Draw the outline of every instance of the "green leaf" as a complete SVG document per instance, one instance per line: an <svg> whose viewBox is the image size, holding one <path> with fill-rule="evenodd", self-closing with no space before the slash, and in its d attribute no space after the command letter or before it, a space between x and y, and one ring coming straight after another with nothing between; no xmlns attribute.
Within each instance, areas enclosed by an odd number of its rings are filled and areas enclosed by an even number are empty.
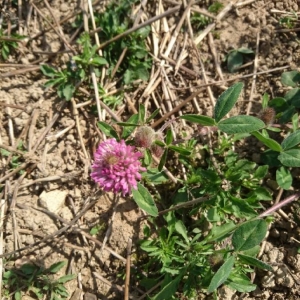
<svg viewBox="0 0 300 300"><path fill-rule="evenodd" d="M139 67L139 68L135 70L136 74L138 79L140 79L144 81L147 81L149 78L149 73L147 69L143 67Z"/></svg>
<svg viewBox="0 0 300 300"><path fill-rule="evenodd" d="M293 178L290 172L287 168L283 167L280 167L280 168L276 170L276 181L281 188L287 190L289 190L292 184L293 180Z"/></svg>
<svg viewBox="0 0 300 300"><path fill-rule="evenodd" d="M287 150L296 146L299 144L300 144L300 130L297 131L289 135L282 141L281 145L284 150Z"/></svg>
<svg viewBox="0 0 300 300"><path fill-rule="evenodd" d="M240 48L236 50L239 52L245 54L254 54L254 51L248 48Z"/></svg>
<svg viewBox="0 0 300 300"><path fill-rule="evenodd" d="M287 86L296 87L298 82L300 81L300 73L297 71L288 71L290 72L286 72L282 73L281 78L282 85L283 84Z"/></svg>
<svg viewBox="0 0 300 300"><path fill-rule="evenodd" d="M100 66L108 64L108 63L105 58L101 57L94 57L89 63L93 65Z"/></svg>
<svg viewBox="0 0 300 300"><path fill-rule="evenodd" d="M41 65L40 68L43 74L48 77L53 77L59 72L54 68L50 67L49 65Z"/></svg>
<svg viewBox="0 0 300 300"><path fill-rule="evenodd" d="M211 293L215 290L222 284L224 283L229 276L233 267L235 260L234 256L230 256L218 270L213 277L210 283L208 288L208 292Z"/></svg>
<svg viewBox="0 0 300 300"><path fill-rule="evenodd" d="M132 79L132 72L128 69L127 69L124 74L124 81L125 85L131 84L130 83Z"/></svg>
<svg viewBox="0 0 300 300"><path fill-rule="evenodd" d="M139 118L138 114L134 114L128 119L126 123L118 123L120 122L116 123L121 126L127 126L123 128L122 137L123 139L127 139L133 131L134 131L138 124ZM131 124L130 126L128 125Z"/></svg>
<svg viewBox="0 0 300 300"><path fill-rule="evenodd" d="M254 284L248 279L244 279L244 280L239 277L235 277L234 280L228 280L226 283L226 285L232 289L242 293L248 293L255 290L257 286Z"/></svg>
<svg viewBox="0 0 300 300"><path fill-rule="evenodd" d="M72 98L75 91L75 87L72 84L68 83L66 84L65 84L63 88L62 93L65 99L68 101Z"/></svg>
<svg viewBox="0 0 300 300"><path fill-rule="evenodd" d="M237 228L233 234L232 239L232 244L236 252L237 251L242 251L250 249L260 244L261 241L265 238L267 231L267 223L263 220L254 220L243 224L238 228Z"/></svg>
<svg viewBox="0 0 300 300"><path fill-rule="evenodd" d="M160 162L158 166L158 171L161 172L166 162L168 151L168 149L165 149L160 161Z"/></svg>
<svg viewBox="0 0 300 300"><path fill-rule="evenodd" d="M253 131L255 132L250 133L254 136L265 145L269 148L274 151L281 152L282 150L282 149L281 145L274 140L270 138L268 138L264 136L259 132L257 131Z"/></svg>
<svg viewBox="0 0 300 300"><path fill-rule="evenodd" d="M236 83L221 94L217 100L214 110L214 118L216 122L219 122L233 107L237 101L243 87L243 83Z"/></svg>
<svg viewBox="0 0 300 300"><path fill-rule="evenodd" d="M145 106L142 104L140 104L139 107L139 113L138 111L139 117L139 122L140 124L144 124L145 120Z"/></svg>
<svg viewBox="0 0 300 300"><path fill-rule="evenodd" d="M268 105L273 108L274 108L277 113L283 111L289 107L289 104L288 104L286 99L281 97L276 97L269 101Z"/></svg>
<svg viewBox="0 0 300 300"><path fill-rule="evenodd" d="M292 118L293 131L296 131L299 127L299 117L298 113L295 113Z"/></svg>
<svg viewBox="0 0 300 300"><path fill-rule="evenodd" d="M149 118L147 118L145 123L147 123L151 121L151 120L155 118L155 116L159 113L160 109L159 107L158 109L157 109L151 114Z"/></svg>
<svg viewBox="0 0 300 300"><path fill-rule="evenodd" d="M238 256L243 263L256 267L262 269L270 271L273 271L272 267L269 265L253 257L241 254L238 254Z"/></svg>
<svg viewBox="0 0 300 300"><path fill-rule="evenodd" d="M191 155L191 151L189 151L181 147L175 146L169 146L169 150L170 149L184 156L188 156Z"/></svg>
<svg viewBox="0 0 300 300"><path fill-rule="evenodd" d="M223 239L225 237L229 235L233 231L236 226L232 221L228 221L227 223L220 225L215 225L210 232L206 238L206 241L207 243L215 241L219 241Z"/></svg>
<svg viewBox="0 0 300 300"><path fill-rule="evenodd" d="M24 274L29 275L30 275L37 271L37 267L35 265L29 264L25 264L21 266L21 269Z"/></svg>
<svg viewBox="0 0 300 300"><path fill-rule="evenodd" d="M18 290L15 292L14 299L17 300L21 300L22 298L22 294L20 290Z"/></svg>
<svg viewBox="0 0 300 300"><path fill-rule="evenodd" d="M259 166L256 170L254 174L254 178L258 179L259 180L263 179L267 174L268 172L268 166L266 165L262 166Z"/></svg>
<svg viewBox="0 0 300 300"><path fill-rule="evenodd" d="M76 278L78 276L75 274L70 274L63 276L58 279L57 282L60 283L64 283L72 280Z"/></svg>
<svg viewBox="0 0 300 300"><path fill-rule="evenodd" d="M230 73L234 73L243 63L243 57L242 53L239 52L235 50L231 52L230 52L227 57L227 66L228 70Z"/></svg>
<svg viewBox="0 0 300 300"><path fill-rule="evenodd" d="M296 110L297 109L293 106L290 106L289 108L284 111L281 115L279 119L279 123L281 124L285 124L289 122L294 114L295 114Z"/></svg>
<svg viewBox="0 0 300 300"><path fill-rule="evenodd" d="M298 88L293 88L293 89L287 92L284 97L289 105L293 105L298 108L300 107L300 89Z"/></svg>
<svg viewBox="0 0 300 300"><path fill-rule="evenodd" d="M67 264L67 261L60 261L62 262L58 262L51 265L47 270L47 271L52 273L56 273Z"/></svg>
<svg viewBox="0 0 300 300"><path fill-rule="evenodd" d="M149 298L152 300L158 300L167 299L171 299L172 295L174 295L177 290L182 277L183 277L184 274L179 274L178 276L173 279L171 279L169 283L164 285L159 293L155 295L156 296Z"/></svg>
<svg viewBox="0 0 300 300"><path fill-rule="evenodd" d="M153 184L161 184L168 181L168 177L166 176L164 172L159 172L157 168L151 168L147 169L147 172L142 173L142 177L149 181Z"/></svg>
<svg viewBox="0 0 300 300"><path fill-rule="evenodd" d="M239 115L241 116L235 116L224 120L218 123L218 129L222 131L229 134L242 133L251 133L251 132L259 130L265 127L265 125L263 121L255 117L251 116L243 115Z"/></svg>
<svg viewBox="0 0 300 300"><path fill-rule="evenodd" d="M278 160L279 152L276 152L272 150L269 149L267 150L261 154L261 161L265 164L269 165L271 167L277 167L281 165L280 161Z"/></svg>
<svg viewBox="0 0 300 300"><path fill-rule="evenodd" d="M262 100L262 107L263 109L267 108L269 104L268 105L269 101L269 95L266 93L264 93Z"/></svg>
<svg viewBox="0 0 300 300"><path fill-rule="evenodd" d="M118 141L119 141L119 138L117 133L114 129L113 127L106 123L101 121L99 121L98 120L97 125L99 128L106 136L114 138Z"/></svg>
<svg viewBox="0 0 300 300"><path fill-rule="evenodd" d="M139 183L137 184L138 190L132 189L133 198L139 207L149 214L150 215L155 217L158 216L158 211L154 201L150 193L149 192L142 184Z"/></svg>
<svg viewBox="0 0 300 300"><path fill-rule="evenodd" d="M170 145L172 143L173 139L172 130L170 129L168 129L166 136L166 145Z"/></svg>
<svg viewBox="0 0 300 300"><path fill-rule="evenodd" d="M278 157L279 161L285 166L290 167L300 167L300 150L298 149L289 149L289 150L282 152Z"/></svg>
<svg viewBox="0 0 300 300"><path fill-rule="evenodd" d="M182 221L180 220L178 220L175 224L175 229L185 240L188 245L189 243L189 241L186 228Z"/></svg>
<svg viewBox="0 0 300 300"><path fill-rule="evenodd" d="M180 116L181 119L184 119L193 123L197 123L202 125L205 126L215 126L216 124L215 120L212 118L206 116L193 114L190 114L186 115Z"/></svg>

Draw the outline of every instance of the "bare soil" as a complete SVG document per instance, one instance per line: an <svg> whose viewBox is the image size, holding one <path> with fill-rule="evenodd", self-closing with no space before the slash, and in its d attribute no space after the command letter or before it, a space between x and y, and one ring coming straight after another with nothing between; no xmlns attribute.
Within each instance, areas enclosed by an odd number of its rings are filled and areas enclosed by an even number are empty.
<svg viewBox="0 0 300 300"><path fill-rule="evenodd" d="M52 15L59 21L77 12L82 13L81 8L76 1L66 1L53 0L48 10L45 2L37 2L31 12L29 2L24 1L17 25L19 33L28 36L0 67L0 148L5 149L18 156L19 169L12 168L11 157L0 155L1 242L2 264L5 268L15 267L27 261L47 267L58 261L67 260L68 264L57 276L68 272L78 274L78 278L66 284L71 299L124 299L124 279L125 270L128 241L132 239L132 265L136 265L135 254L138 247L137 241L142 237L143 224L139 218L144 215L130 198L125 199L102 193L89 176L94 151L102 136L96 125L98 117L90 111L94 103L94 94L86 95L82 91L73 103L60 100L54 90L45 88L46 77L39 71L39 63L50 63L54 66L62 66L69 58L68 53L57 53L64 50L62 36L72 44L76 38L71 39L76 29L70 26L75 16L63 22L57 27ZM294 0L254 1L231 1L222 0L224 17L211 21L212 27L210 31L206 27L199 32L190 26L190 11L186 14L182 28L176 36L175 29L184 14L184 8L167 17L152 24L152 32L148 38L149 49L155 58L149 82L138 85L135 90L125 92L124 102L114 111L124 122L142 102L150 112L160 106L162 112L155 121L159 120L193 93L199 91L192 100L172 114L171 119L183 113L196 113L211 116L214 102L220 93L234 82L243 81L245 85L242 97L234 113L257 115L261 109L261 100L264 93L281 97L287 90L280 82L281 72L297 68L300 64L300 52L298 31L286 29L279 24L279 19L293 11L298 12L299 1ZM297 208L296 204L275 215L276 222L272 223L269 233L262 248L262 260L273 264L275 273L258 271L254 280L259 285L254 293L240 295L222 287L219 299L300 299L300 255L297 251L300 239L300 231L293 219ZM244 47L251 49L256 53L237 73L229 73L223 60L230 50ZM147 2L143 7L135 6L132 11L141 12L140 23L181 3L172 0L162 2L162 7L158 10L158 1ZM41 206L40 194L54 191L65 192L65 199L55 212ZM132 280L130 287L131 299L139 299L146 292ZM191 6L192 11L206 11L213 1L201 0ZM259 151L259 144L252 144L245 151L247 156L254 157ZM194 131L178 121L176 132L179 138L181 130ZM20 142L29 155L15 152ZM271 178L268 185L274 189L274 200L279 194ZM94 5L94 11L103 10L103 3ZM97 225L99 230L96 235L91 235L90 230ZM74 104L86 102L86 106L74 108ZM17 16L19 12L12 6L9 10ZM114 91L115 86L107 86L107 92ZM210 299L204 295L199 295L199 299ZM174 44L166 51L175 36ZM56 31L50 28L49 22L55 27ZM23 299L32 299L29 294ZM296 185L300 178L295 176ZM3 296L6 288L2 288ZM109 112L106 119L110 120ZM165 123L161 122L157 128Z"/></svg>

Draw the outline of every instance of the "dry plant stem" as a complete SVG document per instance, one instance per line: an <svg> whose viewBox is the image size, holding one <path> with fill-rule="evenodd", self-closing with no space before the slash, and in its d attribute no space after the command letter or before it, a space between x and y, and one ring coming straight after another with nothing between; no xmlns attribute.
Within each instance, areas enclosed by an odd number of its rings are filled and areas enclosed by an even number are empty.
<svg viewBox="0 0 300 300"><path fill-rule="evenodd" d="M112 215L110 219L106 233L103 241L102 244L100 251L99 258L103 257L102 256L103 251L106 244L110 237L112 232L114 219L116 214L116 211L120 198L118 195L115 203L113 209Z"/></svg>
<svg viewBox="0 0 300 300"><path fill-rule="evenodd" d="M290 196L278 203L273 205L273 206L258 216L258 218L262 218L272 214L276 211L280 209L282 207L292 202L293 201L297 200L300 196L300 192L298 192L291 196Z"/></svg>
<svg viewBox="0 0 300 300"><path fill-rule="evenodd" d="M274 31L277 32L283 32L281 33L290 32L299 32L300 30L300 28L294 28L290 29L278 29Z"/></svg>
<svg viewBox="0 0 300 300"><path fill-rule="evenodd" d="M177 180L168 169L167 169L164 165L163 170L168 177L173 183L177 183ZM153 159L158 166L159 163L159 159L158 159L154 156L152 156Z"/></svg>
<svg viewBox="0 0 300 300"><path fill-rule="evenodd" d="M14 128L11 115L11 110L9 106L8 108L7 106L6 111L8 118L9 135L11 145L14 147L15 143L14 130ZM9 104L9 100L7 98L7 104Z"/></svg>
<svg viewBox="0 0 300 300"><path fill-rule="evenodd" d="M197 45L205 38L207 34L215 28L216 24L217 23L213 23L209 25L208 25L205 30L203 30L201 34L197 37L194 39L194 43ZM235 1L231 1L218 15L217 14L216 21L220 21L233 7L238 0L233 0Z"/></svg>
<svg viewBox="0 0 300 300"><path fill-rule="evenodd" d="M0 63L0 67L3 68L7 67L9 68L13 67L20 68L37 67L37 65L31 64L21 64L5 63Z"/></svg>
<svg viewBox="0 0 300 300"><path fill-rule="evenodd" d="M159 287L160 287L163 282L163 280L161 281L154 286L145 293L140 297L136 300L141 300L150 295L151 292L155 290Z"/></svg>
<svg viewBox="0 0 300 300"><path fill-rule="evenodd" d="M246 115L249 115L252 107L252 102L254 94L256 83L257 75L256 75L258 67L258 62L259 48L259 44L260 34L258 31L257 36L256 45L256 49L254 63L253 77L251 89L250 93L249 100L247 107Z"/></svg>
<svg viewBox="0 0 300 300"><path fill-rule="evenodd" d="M125 48L124 48L117 62L117 63L114 68L111 75L111 80L113 79L115 75L123 60L125 56L128 49L127 47Z"/></svg>
<svg viewBox="0 0 300 300"><path fill-rule="evenodd" d="M217 72L221 80L224 80L223 74L221 68L220 63L217 52L215 46L213 36L210 32L208 35L208 41L211 52L213 56L214 61L216 69Z"/></svg>
<svg viewBox="0 0 300 300"><path fill-rule="evenodd" d="M199 74L198 74L194 71L182 65L181 66L180 64L179 69L194 77L198 78L199 76ZM176 61L175 61L172 59L168 57L163 54L161 54L161 57L170 63L174 65L176 65Z"/></svg>
<svg viewBox="0 0 300 300"><path fill-rule="evenodd" d="M22 156L25 154L23 152L19 150L14 147L9 146L2 144L0 144L0 148L4 149L10 152L15 153Z"/></svg>
<svg viewBox="0 0 300 300"><path fill-rule="evenodd" d="M37 119L39 115L39 110L34 109L31 116L31 125L29 126L28 137L28 152L31 152L32 148L33 142L34 131Z"/></svg>
<svg viewBox="0 0 300 300"><path fill-rule="evenodd" d="M178 105L171 111L167 113L161 118L152 124L151 127L154 128L160 124L175 113L177 112L184 106L200 93L203 91L203 87L202 89L198 90L190 95L187 99L183 101ZM180 99L178 98L175 100L179 101Z"/></svg>
<svg viewBox="0 0 300 300"><path fill-rule="evenodd" d="M34 231L26 229L19 228L19 233L30 235L37 236L35 237L43 238L44 235L39 231ZM63 245L72 248L70 249L75 249L81 251L87 252L90 250L85 247L82 247L75 245L71 243L66 243L68 242L63 241ZM53 238L53 241L57 243L59 243L59 239L55 238ZM18 204L17 205L18 207Z"/></svg>
<svg viewBox="0 0 300 300"><path fill-rule="evenodd" d="M58 110L57 114L56 112L52 119L47 126L43 131L39 138L38 139L35 143L35 145L32 150L34 153L37 150L40 144L45 138L48 133L51 129L57 120L60 115L61 111L62 111L66 104L66 100L65 102L62 102L62 103L58 109Z"/></svg>
<svg viewBox="0 0 300 300"><path fill-rule="evenodd" d="M0 74L0 78L4 78L13 76L22 74L35 71L38 70L40 70L40 66L36 66L32 67L24 68L17 70L11 71L6 73Z"/></svg>
<svg viewBox="0 0 300 300"><path fill-rule="evenodd" d="M107 45L120 39L142 28L149 25L154 22L167 16L172 14L176 12L180 9L181 6L177 6L173 8L160 15L156 16L141 24L128 30L123 33L116 36L110 40L101 44L99 48L96 50L102 49L107 46ZM94 33L102 30L102 28L99 28L90 33L93 34L95 34Z"/></svg>
<svg viewBox="0 0 300 300"><path fill-rule="evenodd" d="M85 147L81 131L80 126L78 110L76 108L76 104L74 98L72 98L71 101L72 105L73 115L75 118L76 127L79 138L80 143L81 147L86 159L89 160L89 157Z"/></svg>
<svg viewBox="0 0 300 300"><path fill-rule="evenodd" d="M29 250L34 251L34 247L38 246L60 235L65 232L78 222L78 220L90 209L95 205L97 201L94 201L87 205L76 215L72 221L68 222L68 224L55 232L46 236L42 239L30 245L21 248L16 251L13 251L5 253L1 255L0 254L0 258L15 255L18 253L19 255L21 251Z"/></svg>
<svg viewBox="0 0 300 300"><path fill-rule="evenodd" d="M207 78L205 68L199 53L197 47L193 44L195 50L197 54L198 60L200 64L202 72L203 77L205 84L208 84L208 79ZM209 96L212 107L216 106L215 105L215 99L212 92L211 87L208 85L207 87L207 91Z"/></svg>
<svg viewBox="0 0 300 300"><path fill-rule="evenodd" d="M252 3L256 1L257 0L246 0L246 1L238 3L234 5L236 8L240 8L241 7Z"/></svg>
<svg viewBox="0 0 300 300"><path fill-rule="evenodd" d="M160 211L159 214L160 215L166 214L167 213L171 211L177 210L183 208L184 208L200 203L204 202L209 200L209 197L202 197L189 201L176 205L168 209Z"/></svg>
<svg viewBox="0 0 300 300"><path fill-rule="evenodd" d="M173 48L176 41L181 28L184 21L189 11L191 6L194 2L195 1L191 0L185 10L181 18L176 27L172 36L169 44L164 54L164 55L168 57L170 53Z"/></svg>
<svg viewBox="0 0 300 300"><path fill-rule="evenodd" d="M1 197L3 196L1 193L0 198L0 229L1 227L0 234L0 255L4 254L3 253L4 243L3 237L4 229L5 209L6 209L5 200L5 199ZM0 296L2 296L2 289L1 291L2 285L2 281L3 265L3 258L0 258Z"/></svg>
<svg viewBox="0 0 300 300"><path fill-rule="evenodd" d="M21 111L25 111L25 108L18 105L4 103L0 103L0 106L8 107L23 110Z"/></svg>
<svg viewBox="0 0 300 300"><path fill-rule="evenodd" d="M77 171L79 172L74 172L66 173L62 175L55 175L43 178L41 178L37 179L25 184L21 185L20 188L21 189L25 188L32 185L44 182L48 182L52 181L63 180L63 182L67 180L71 180L78 176L82 174L82 171Z"/></svg>
<svg viewBox="0 0 300 300"><path fill-rule="evenodd" d="M123 292L123 290L119 285L113 284L109 281L106 279L101 275L96 272L93 272L93 274L96 278L100 280L107 285L116 290L120 292Z"/></svg>
<svg viewBox="0 0 300 300"><path fill-rule="evenodd" d="M92 236L84 231L76 228L72 230L74 231L78 231L79 232L87 238L92 241L96 244L101 247L102 245L102 243L97 239ZM107 246L105 246L105 250L109 252L112 255L120 260L125 264L126 264L126 259L117 253Z"/></svg>
<svg viewBox="0 0 300 300"><path fill-rule="evenodd" d="M127 250L126 268L125 291L124 300L128 300L129 298L129 290L130 278L131 260L132 241L132 239L131 238L128 239Z"/></svg>
<svg viewBox="0 0 300 300"><path fill-rule="evenodd" d="M111 116L114 120L118 122L122 122L122 121L108 106L101 101L100 102L101 107L103 107ZM79 87L79 90L84 93L88 96L91 96L91 94L83 88Z"/></svg>
<svg viewBox="0 0 300 300"><path fill-rule="evenodd" d="M125 97L129 107L131 110L133 114L137 114L138 112L135 107L130 98L127 94L124 94L124 98Z"/></svg>
<svg viewBox="0 0 300 300"><path fill-rule="evenodd" d="M38 14L43 18L56 33L59 36L66 46L68 48L75 54L76 52L74 49L68 42L63 35L63 33L61 29L58 30L55 26L53 26L43 14L32 1L31 4L35 9ZM44 2L46 5L56 24L56 26L59 26L59 24L57 21L47 0L44 0Z"/></svg>
<svg viewBox="0 0 300 300"><path fill-rule="evenodd" d="M262 244L261 247L260 251L258 255L258 258L261 257L264 252L266 245L266 240L270 233L271 224L269 224L268 227L268 229L265 239ZM276 197L275 204L276 204L280 201L283 191L283 189L280 189ZM255 278L255 273L254 275L253 282Z"/></svg>
<svg viewBox="0 0 300 300"><path fill-rule="evenodd" d="M3 182L17 173L25 168L28 164L29 163L25 163L21 164L18 168L15 169L11 172L1 178L0 179L0 183Z"/></svg>

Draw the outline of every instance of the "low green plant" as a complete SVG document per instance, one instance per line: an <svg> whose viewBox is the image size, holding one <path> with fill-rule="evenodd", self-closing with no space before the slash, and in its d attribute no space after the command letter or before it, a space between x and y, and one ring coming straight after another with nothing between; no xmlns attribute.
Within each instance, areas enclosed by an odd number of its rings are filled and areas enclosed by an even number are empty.
<svg viewBox="0 0 300 300"><path fill-rule="evenodd" d="M123 52L126 51L126 52L116 72L116 77L121 78L123 84L129 85L135 80L140 79L144 81L148 80L152 63L152 59L148 53L148 49L146 45L146 39L150 32L150 26L146 26L116 41L109 44L102 49L103 57L107 60L109 67L107 71L107 75L111 75ZM125 32L128 29L132 28L134 20L129 14L133 5L138 1L135 0L123 0L118 2L113 1L107 5L106 10L102 13L95 12L94 15L96 26L102 30L98 33L100 41L103 43L110 40L114 37ZM82 18L80 15L73 26L76 27L82 22Z"/></svg>
<svg viewBox="0 0 300 300"><path fill-rule="evenodd" d="M8 56L14 52L18 47L18 40L21 40L25 38L24 36L14 33L13 33L8 37L4 35L4 33L3 29L0 29L0 50L1 56L3 60L7 60Z"/></svg>
<svg viewBox="0 0 300 300"><path fill-rule="evenodd" d="M220 11L224 6L221 2L217 1L213 2L208 8L208 11L215 14L218 14Z"/></svg>
<svg viewBox="0 0 300 300"><path fill-rule="evenodd" d="M46 298L52 300L57 300L68 299L68 293L64 285L67 282L77 277L74 274L62 276L60 278L56 279L53 278L53 274L57 273L60 269L66 265L66 260L61 262L55 263L48 268L41 267L34 264L26 264L22 265L19 269L10 269L5 271L3 277L3 285L5 286L7 293L12 292L15 300L21 300L23 294L28 293L33 295L40 299Z"/></svg>
<svg viewBox="0 0 300 300"><path fill-rule="evenodd" d="M225 60L227 64L227 68L230 73L236 72L240 66L241 67L244 63L245 59L246 58L250 56L253 56L254 52L250 49L246 48L238 48L240 49L232 50L231 50L225 58Z"/></svg>
<svg viewBox="0 0 300 300"><path fill-rule="evenodd" d="M10 157L11 155L10 164L11 168L15 169L19 167L21 164L21 156L19 155L12 155L11 152L6 150L2 148L0 148L0 153L5 157ZM20 142L17 148L18 150L23 151L23 144L24 143ZM21 176L24 172L24 170L19 171L19 173Z"/></svg>
<svg viewBox="0 0 300 300"><path fill-rule="evenodd" d="M296 120L288 131L273 124L276 117L274 110L270 105L272 101L266 94L263 98L263 112L259 117L244 115L226 117L237 101L243 88L243 83L236 83L220 95L216 102L213 117L191 114L180 116L185 120L199 125L199 133L205 141L206 134L218 134L212 145L203 145L201 151L207 153L201 164L197 163L198 141L192 138L175 145L171 130L162 135L163 128L156 132L148 126L158 112L157 110L147 119L144 105L140 105L138 114L131 116L127 122L116 123L124 129L120 136L113 127L103 122L98 123L99 128L107 135L118 140L126 139L128 143L137 145L142 135L146 144L143 161L148 170L143 173L143 182L137 184L137 189L132 189L132 196L138 206L149 214L149 225L144 228L145 239L141 241L142 257L142 268L146 273L140 284L147 289L160 286L159 291L151 293L151 299L176 299L176 293L192 299L200 291L204 293L212 293L217 297L218 288L223 284L238 292L251 292L257 287L251 282L249 274L255 272L254 267L272 271L272 267L256 258L272 218L263 219L284 205L300 197L299 192L266 210L262 203L272 200L272 192L262 184L266 177L275 174L278 185L287 191L293 185L291 170L300 166L300 131ZM234 150L237 141L243 141L255 138L263 145L260 165L240 156ZM185 168L186 179L177 179L179 187L172 187L164 173L164 166L172 167L170 160L174 159L174 152ZM156 169L152 165L153 145L160 147L160 160ZM158 201L165 210L159 211L156 205ZM157 188L153 197L153 185Z"/></svg>
<svg viewBox="0 0 300 300"><path fill-rule="evenodd" d="M97 46L92 46L89 35L87 33L83 33L77 42L81 48L81 54L72 57L64 69L58 70L48 65L41 65L41 70L45 76L52 78L46 82L45 85L47 87L56 87L58 96L63 99L70 100L73 96L76 90L76 86L80 84L84 83L88 84L90 80L89 77L89 67L92 66L95 68L95 72L98 77L101 72L99 68L108 63L104 58L99 56L97 52Z"/></svg>
<svg viewBox="0 0 300 300"><path fill-rule="evenodd" d="M290 29L294 28L296 24L298 21L298 16L296 12L292 12L292 15L282 17L281 19L280 17L279 24L281 25L289 29Z"/></svg>

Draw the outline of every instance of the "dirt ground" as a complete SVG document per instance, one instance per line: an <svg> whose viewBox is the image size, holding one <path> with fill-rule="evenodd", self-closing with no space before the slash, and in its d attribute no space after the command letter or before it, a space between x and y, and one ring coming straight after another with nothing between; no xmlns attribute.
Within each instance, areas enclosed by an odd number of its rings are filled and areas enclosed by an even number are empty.
<svg viewBox="0 0 300 300"><path fill-rule="evenodd" d="M20 33L31 38L20 44L17 51L0 64L0 147L18 156L19 165L13 169L9 161L13 158L0 154L1 244L0 254L5 254L1 263L6 267L15 267L23 261L29 261L38 265L49 266L58 261L67 260L68 264L58 275L69 273L78 274L77 278L66 284L71 299L123 299L126 252L129 239L133 240L132 253L136 252L138 239L142 237L142 213L131 199L116 198L113 194L103 194L89 176L94 151L102 136L96 125L99 117L91 113L90 106L94 104L94 95L81 93L74 103L62 101L53 89L45 87L46 78L39 70L39 63L50 63L55 66L63 65L68 57L66 53L49 55L63 50L61 34L69 41L76 30L70 28L75 16L61 23L60 30L43 32L53 20L50 9L57 21L82 10L76 1L52 0L48 9L45 1L34 4L40 13L34 8L30 11L30 3L24 0L18 24ZM279 82L283 71L297 69L300 64L300 51L298 31L288 30L279 23L280 18L293 11L297 12L300 1L293 0L255 1L230 1L222 0L224 17L213 20L200 32L188 26L191 12L200 11L205 12L212 1L200 0L193 4L185 17L184 29L176 36L174 29L184 14L184 8L154 23L148 41L150 50L155 57L150 81L139 85L136 90L125 92L124 102L114 110L122 121L126 121L140 103L144 103L150 112L159 107L163 109L156 122L197 90L202 88L194 98L171 117L184 113L196 113L211 116L214 102L218 95L235 81L243 81L245 85L237 110L239 114L257 115L261 108L262 94L267 93L273 97L282 95L288 90ZM297 208L295 204L277 215L262 248L261 259L274 265L274 273L259 271L253 281L258 284L257 290L249 294L240 295L225 288L221 289L220 299L300 299L300 255L297 251L300 239L300 232L292 218ZM230 50L244 47L251 49L256 53L236 73L229 73L223 60ZM161 1L161 10L157 10L159 1L145 1L140 23L182 3L171 0ZM131 299L141 299L145 292L133 281L130 290ZM247 154L251 157L257 153L257 145L251 145ZM14 152L21 143L29 155ZM187 125L178 121L177 135ZM96 225L99 231L93 236L89 231ZM94 10L104 10L101 3L94 5ZM203 294L197 299L211 299ZM79 103L85 103L85 106L74 108ZM132 266L137 263L132 255ZM21 299L32 299L29 294ZM11 11L17 15L17 10L12 7ZM176 38L172 46L172 36ZM42 19L41 14L45 16L47 21ZM274 190L275 198L279 191ZM158 78L154 76L158 69ZM270 179L269 186L274 187ZM190 3L183 2L185 7ZM107 92L114 89L113 85Z"/></svg>

